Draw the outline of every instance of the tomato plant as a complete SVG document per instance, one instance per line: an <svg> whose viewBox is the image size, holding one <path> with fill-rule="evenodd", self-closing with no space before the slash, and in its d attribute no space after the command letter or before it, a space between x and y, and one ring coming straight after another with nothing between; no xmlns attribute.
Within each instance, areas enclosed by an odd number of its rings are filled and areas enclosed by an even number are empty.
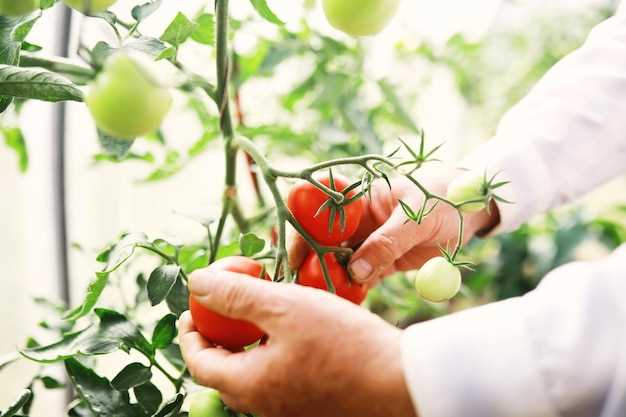
<svg viewBox="0 0 626 417"><path fill-rule="evenodd" d="M103 70L91 87L86 99L87 105L98 127L107 134L123 139L131 139L149 134L156 130L171 107L172 99L170 92L156 83L138 63L123 53L118 53L108 58Z"/></svg>
<svg viewBox="0 0 626 417"><path fill-rule="evenodd" d="M325 259L329 274L335 287L336 295L357 304L361 304L365 299L367 295L367 287L356 283L351 280L345 267L339 263L335 255L331 254L326 254ZM325 290L329 289L322 270L322 266L317 255L313 253L310 253L298 271L297 283L304 286Z"/></svg>
<svg viewBox="0 0 626 417"><path fill-rule="evenodd" d="M358 36L362 36L375 35L384 29L396 13L401 0L323 0L324 10L329 21L334 27L351 35Z"/></svg>
<svg viewBox="0 0 626 417"><path fill-rule="evenodd" d="M87 14L103 12L117 2L117 0L63 0L64 3L73 8L83 13L87 13Z"/></svg>
<svg viewBox="0 0 626 417"><path fill-rule="evenodd" d="M427 300L434 302L440 302L448 300L454 297L460 290L462 279L460 270L448 260L443 257L436 257L426 262L416 274L415 286L420 296Z"/></svg>
<svg viewBox="0 0 626 417"><path fill-rule="evenodd" d="M312 182L302 181L291 189L288 199L288 206L295 218L312 237L321 244L330 245L337 245L348 240L356 231L360 223L363 212L363 205L355 190L345 192L344 198L348 201L355 199L345 205L336 205L333 199ZM329 176L325 176L317 179L321 185L342 193L352 184L343 176L333 175L333 185Z"/></svg>
<svg viewBox="0 0 626 417"><path fill-rule="evenodd" d="M218 392L213 390L205 390L192 394L189 412L189 417L229 417L229 415L225 408L224 404L221 400Z"/></svg>
<svg viewBox="0 0 626 417"><path fill-rule="evenodd" d="M15 17L22 16L31 13L39 8L39 0L0 0L0 15Z"/></svg>
<svg viewBox="0 0 626 417"><path fill-rule="evenodd" d="M233 351L237 351L260 340L264 333L254 325L249 322L227 318L207 308L192 296L190 296L189 304L194 323L198 331L208 340L216 345L221 346ZM266 274L262 264L245 257L236 256L221 259L213 264L212 268L243 274L252 278L261 278L269 280L269 275Z"/></svg>

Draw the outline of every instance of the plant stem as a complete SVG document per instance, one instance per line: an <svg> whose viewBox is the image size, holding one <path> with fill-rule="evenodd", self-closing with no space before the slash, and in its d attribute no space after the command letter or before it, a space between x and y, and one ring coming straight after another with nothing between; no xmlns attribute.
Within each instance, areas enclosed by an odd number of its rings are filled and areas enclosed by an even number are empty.
<svg viewBox="0 0 626 417"><path fill-rule="evenodd" d="M51 58L46 58L28 53L23 52L20 57L20 61L19 65L22 67L37 67L46 69L59 74L64 75L71 79L75 83L81 85L86 84L95 77L95 72L90 68L74 64L69 60L57 57Z"/></svg>

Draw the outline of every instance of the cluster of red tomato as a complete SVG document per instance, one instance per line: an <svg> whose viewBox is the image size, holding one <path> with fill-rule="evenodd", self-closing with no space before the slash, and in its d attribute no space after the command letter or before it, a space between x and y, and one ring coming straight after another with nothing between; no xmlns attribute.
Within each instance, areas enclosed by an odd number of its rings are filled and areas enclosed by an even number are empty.
<svg viewBox="0 0 626 417"><path fill-rule="evenodd" d="M330 199L325 193L308 182L301 182L292 189L288 201L289 208L296 219L309 234L321 244L329 246L338 246L352 237L358 228L363 212L363 202L358 198L343 207L345 216L335 215L331 226L330 208L319 210ZM197 330L209 341L230 350L237 351L260 340L264 335L263 331L251 323L245 321L229 319L208 309L192 296L190 300L190 310ZM367 295L367 287L352 282L346 269L331 252L324 256L337 295L356 304L361 304ZM270 279L261 263L246 257L236 256L222 259L213 264L212 268L243 274L252 278ZM328 291L319 257L311 251L297 273L297 284ZM334 189L342 193L350 184L344 177L334 176ZM319 179L321 183L329 187L331 183L329 177ZM345 200L349 200L356 195L356 191L348 191Z"/></svg>

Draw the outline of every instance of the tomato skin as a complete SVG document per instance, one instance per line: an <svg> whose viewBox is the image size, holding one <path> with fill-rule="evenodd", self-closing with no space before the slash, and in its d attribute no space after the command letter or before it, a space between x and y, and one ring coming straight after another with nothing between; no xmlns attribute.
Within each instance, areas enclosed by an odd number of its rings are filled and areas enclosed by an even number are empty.
<svg viewBox="0 0 626 417"><path fill-rule="evenodd" d="M336 295L353 303L359 305L365 300L368 290L366 286L355 283L351 280L347 271L337 260L334 254L329 253L324 256L330 275L336 290ZM298 276L297 283L304 286L315 288L327 291L327 287L320 262L318 256L314 253L310 253L305 260L298 272Z"/></svg>
<svg viewBox="0 0 626 417"><path fill-rule="evenodd" d="M104 69L91 86L86 98L86 103L99 129L114 137L122 139L131 139L151 133L158 129L163 119L170 109L172 102L172 97L169 90L158 85L149 76L134 60L124 53L116 53L106 61Z"/></svg>
<svg viewBox="0 0 626 417"><path fill-rule="evenodd" d="M205 390L203 391L197 392L191 395L191 399L189 413L189 417L229 417L229 416L223 405L218 392L213 390Z"/></svg>
<svg viewBox="0 0 626 417"><path fill-rule="evenodd" d="M442 257L436 257L425 263L417 273L415 283L415 287L419 295L426 300L433 302L442 302L451 299L459 292L462 281L461 273L458 267L454 266L446 259Z"/></svg>
<svg viewBox="0 0 626 417"><path fill-rule="evenodd" d="M62 0L66 5L82 13L97 13L105 11L110 7L118 1L116 0Z"/></svg>
<svg viewBox="0 0 626 417"><path fill-rule="evenodd" d="M380 32L385 28L396 13L401 0L323 0L323 7L328 20L332 26L350 35L357 36L367 36L374 35Z"/></svg>
<svg viewBox="0 0 626 417"><path fill-rule="evenodd" d="M221 315L205 307L201 304L192 296L190 296L189 304L192 317L195 327L207 340L216 345L223 347L232 351L237 351L260 340L263 336L264 332L250 322L228 318ZM251 278L260 278L263 268L262 264L258 262L248 258L240 256L234 256L221 259L210 266L216 268L223 270L247 275ZM269 274L265 274L263 279L270 280Z"/></svg>
<svg viewBox="0 0 626 417"><path fill-rule="evenodd" d="M293 187L289 195L287 204L291 212L301 226L320 244L331 246L336 246L348 240L356 231L360 223L363 213L363 202L359 199L344 207L346 221L344 229L341 228L339 212L337 210L332 229L329 233L328 225L330 221L330 209L325 209L316 216L319 209L330 197L307 181L301 181ZM338 175L334 175L335 189L341 192L351 184L345 177ZM330 186L330 181L328 175L317 179L326 186ZM358 192L354 190L346 194L346 199L354 197Z"/></svg>
<svg viewBox="0 0 626 417"><path fill-rule="evenodd" d="M40 0L0 0L0 15L4 16L13 17L17 17L26 15L35 11L40 7Z"/></svg>
<svg viewBox="0 0 626 417"><path fill-rule="evenodd" d="M467 201L474 200L482 198L486 198L484 187L484 175L477 171L471 171L463 174L455 179L448 185L447 194L447 198L454 203L457 204ZM467 213L472 213L479 212L487 207L485 202L477 202L461 206L461 211Z"/></svg>

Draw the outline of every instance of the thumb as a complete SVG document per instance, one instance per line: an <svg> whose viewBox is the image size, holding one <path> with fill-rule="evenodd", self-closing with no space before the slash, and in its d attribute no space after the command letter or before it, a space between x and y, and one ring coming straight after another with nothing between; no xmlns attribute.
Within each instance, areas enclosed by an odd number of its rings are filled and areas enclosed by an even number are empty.
<svg viewBox="0 0 626 417"><path fill-rule="evenodd" d="M348 268L352 278L359 283L366 283L379 279L385 271L392 270L396 261L402 257L414 247L423 241L424 231L424 226L411 221L407 222L407 218L402 208L398 205L386 222L369 236L351 258Z"/></svg>
<svg viewBox="0 0 626 417"><path fill-rule="evenodd" d="M191 295L203 306L222 315L230 318L248 321L258 325L266 331L270 331L278 326L281 318L286 316L291 309L292 300L288 296L286 285L262 280L246 275L209 267L192 273L189 285Z"/></svg>

